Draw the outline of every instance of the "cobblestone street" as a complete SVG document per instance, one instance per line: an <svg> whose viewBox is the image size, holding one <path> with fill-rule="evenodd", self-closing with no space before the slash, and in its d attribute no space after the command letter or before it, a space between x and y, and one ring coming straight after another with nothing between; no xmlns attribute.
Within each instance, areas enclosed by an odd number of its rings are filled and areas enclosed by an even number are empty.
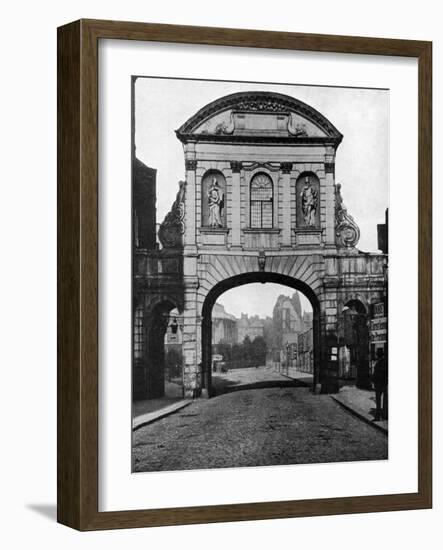
<svg viewBox="0 0 443 550"><path fill-rule="evenodd" d="M133 432L133 471L177 470L326 462L388 459L388 437L345 411L327 395L313 395L307 387L289 387L286 383L284 387L277 387L242 390L220 395L209 400L197 400L182 410Z"/></svg>

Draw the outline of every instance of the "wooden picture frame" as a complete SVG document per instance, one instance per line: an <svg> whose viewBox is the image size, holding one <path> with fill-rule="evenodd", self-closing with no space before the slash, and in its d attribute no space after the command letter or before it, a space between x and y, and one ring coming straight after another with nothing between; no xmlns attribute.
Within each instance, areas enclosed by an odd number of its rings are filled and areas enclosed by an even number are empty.
<svg viewBox="0 0 443 550"><path fill-rule="evenodd" d="M58 522L80 530L91 530L310 516L428 508L432 507L432 376L431 372L432 260L431 187L432 171L432 46L431 42L358 37L321 35L94 20L80 20L58 28ZM418 435L418 489L416 493L270 502L108 512L98 512L98 183L98 43L100 39L131 40L328 52L418 58L419 119L418 124L418 168L419 264Z"/></svg>

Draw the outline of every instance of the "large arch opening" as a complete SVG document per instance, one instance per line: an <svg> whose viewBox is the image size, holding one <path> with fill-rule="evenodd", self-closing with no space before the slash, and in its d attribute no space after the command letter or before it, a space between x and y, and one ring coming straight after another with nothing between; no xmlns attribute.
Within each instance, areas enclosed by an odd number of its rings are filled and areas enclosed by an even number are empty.
<svg viewBox="0 0 443 550"><path fill-rule="evenodd" d="M294 338L286 337L273 349L260 350L260 344L257 339L257 346L251 346L252 353L249 359L244 364L240 363L240 368L256 367L264 364L283 371L291 366L311 372L310 383L314 389L320 378L320 308L318 298L310 287L301 281L282 274L257 272L238 275L227 279L214 286L207 295L202 310L202 384L209 396L214 395L213 372L218 370L217 359L219 359L226 368L237 368L239 361L226 365L225 357L214 347L213 333L214 326L213 312L219 298L230 290L253 283L282 285L288 289L300 292L306 299L310 316L306 331L299 330ZM306 346L300 349L302 356L300 356L298 347L299 341L298 335L302 332L308 332L302 341L306 341ZM242 340L242 334L237 335L237 341ZM253 332L251 336L259 336Z"/></svg>

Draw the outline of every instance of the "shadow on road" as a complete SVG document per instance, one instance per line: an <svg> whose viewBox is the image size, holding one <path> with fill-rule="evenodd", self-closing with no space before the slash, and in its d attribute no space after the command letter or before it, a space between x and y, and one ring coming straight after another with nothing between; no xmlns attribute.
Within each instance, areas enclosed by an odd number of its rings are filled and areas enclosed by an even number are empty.
<svg viewBox="0 0 443 550"><path fill-rule="evenodd" d="M213 396L217 396L238 391L247 390L267 388L276 388L299 387L307 387L307 383L297 380L266 380L247 383L237 380L227 379L213 375L212 380L212 388Z"/></svg>

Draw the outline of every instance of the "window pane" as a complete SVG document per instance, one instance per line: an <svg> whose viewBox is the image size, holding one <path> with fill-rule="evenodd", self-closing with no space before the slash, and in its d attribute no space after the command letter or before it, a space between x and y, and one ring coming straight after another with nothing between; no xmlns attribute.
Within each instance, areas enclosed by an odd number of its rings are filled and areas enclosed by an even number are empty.
<svg viewBox="0 0 443 550"><path fill-rule="evenodd" d="M259 174L252 179L251 186L250 209L251 212L250 221L252 228L273 228L273 186L271 178L265 174Z"/></svg>
<svg viewBox="0 0 443 550"><path fill-rule="evenodd" d="M261 203L259 202L251 202L251 227L254 228L261 228Z"/></svg>
<svg viewBox="0 0 443 550"><path fill-rule="evenodd" d="M262 205L262 227L265 228L272 228L273 223L273 214L272 210L273 206L272 202L263 202Z"/></svg>

